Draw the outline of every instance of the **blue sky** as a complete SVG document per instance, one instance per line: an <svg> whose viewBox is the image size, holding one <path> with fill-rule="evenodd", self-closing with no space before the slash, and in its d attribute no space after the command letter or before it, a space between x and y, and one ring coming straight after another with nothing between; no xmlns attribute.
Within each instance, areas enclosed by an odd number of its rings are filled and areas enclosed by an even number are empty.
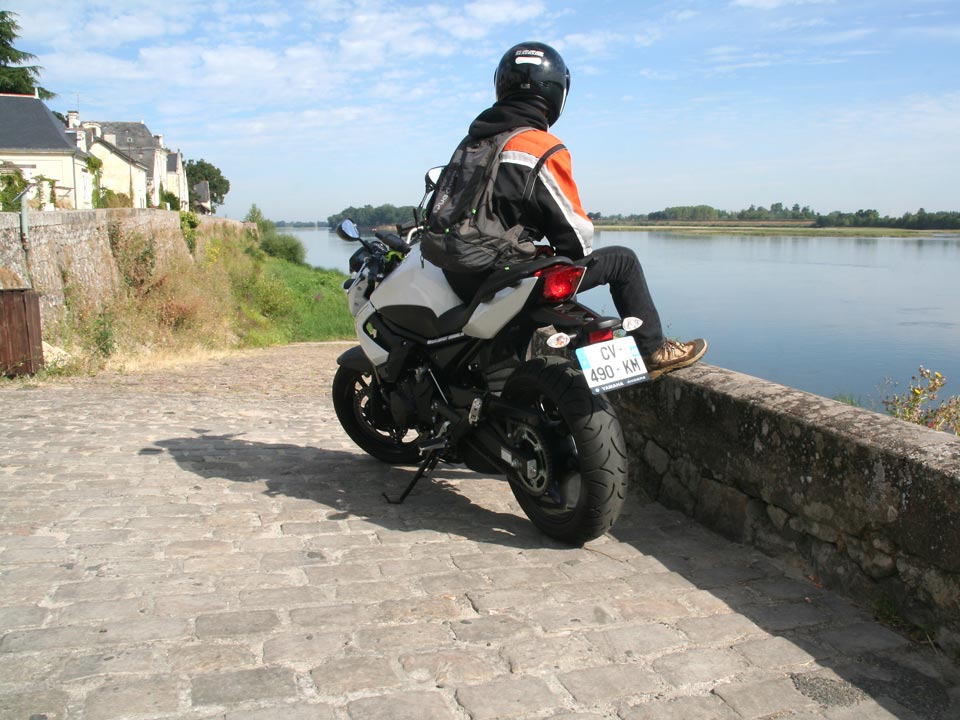
<svg viewBox="0 0 960 720"><path fill-rule="evenodd" d="M492 73L506 47L533 38L555 45L573 73L570 101L554 131L570 149L585 208L605 213L651 212L667 206L703 203L730 210L777 203L808 205L821 212L875 208L884 214L960 209L960 4L953 0L679 0L656 2L629 0L477 0L473 2L375 0L99 1L9 0L3 6L21 15L18 49L33 52L43 68L42 85L60 95L48 104L61 113L78 106L83 120L142 121L169 146L218 166L232 185L220 215L242 217L254 202L273 220L319 220L350 205L418 202L426 168L444 163L474 116L493 100Z"/></svg>

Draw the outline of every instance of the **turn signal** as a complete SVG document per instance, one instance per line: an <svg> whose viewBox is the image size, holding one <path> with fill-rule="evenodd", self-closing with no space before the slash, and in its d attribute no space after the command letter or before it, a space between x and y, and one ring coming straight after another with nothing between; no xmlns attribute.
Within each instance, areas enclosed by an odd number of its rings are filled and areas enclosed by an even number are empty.
<svg viewBox="0 0 960 720"><path fill-rule="evenodd" d="M575 294L579 286L585 271L585 267L574 265L559 265L553 265L536 272L534 276L541 277L544 281L542 289L542 297L544 301L554 304L564 302Z"/></svg>

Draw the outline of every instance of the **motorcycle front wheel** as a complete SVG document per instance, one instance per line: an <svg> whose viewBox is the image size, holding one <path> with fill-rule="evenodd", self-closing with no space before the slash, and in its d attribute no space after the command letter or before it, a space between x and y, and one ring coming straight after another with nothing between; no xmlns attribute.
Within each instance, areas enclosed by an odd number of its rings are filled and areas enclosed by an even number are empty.
<svg viewBox="0 0 960 720"><path fill-rule="evenodd" d="M371 370L363 372L341 365L335 375L332 387L333 403L339 422L350 438L363 450L373 457L390 464L416 464L420 458L420 450L417 444L420 435L414 430L395 427L379 386Z"/></svg>
<svg viewBox="0 0 960 720"><path fill-rule="evenodd" d="M510 444L537 464L524 468L522 476L511 478L510 486L520 506L536 527L549 536L576 545L595 539L611 528L622 510L627 488L627 457L625 441L616 412L604 396L591 393L580 371L560 357L538 357L521 365L507 382L502 397L535 411L543 419L537 424L514 422L509 425Z"/></svg>

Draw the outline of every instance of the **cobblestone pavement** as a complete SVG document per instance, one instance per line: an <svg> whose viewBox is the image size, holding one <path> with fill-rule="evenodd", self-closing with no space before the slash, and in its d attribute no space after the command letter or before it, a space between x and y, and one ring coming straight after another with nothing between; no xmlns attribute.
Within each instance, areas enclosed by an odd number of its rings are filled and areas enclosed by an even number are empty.
<svg viewBox="0 0 960 720"><path fill-rule="evenodd" d="M675 512L633 501L612 535L580 549L563 548L539 535L520 513L505 483L443 466L399 508L384 503L380 491L401 489L413 470L389 468L361 454L339 429L328 396L338 344L307 344L247 353L165 372L102 376L34 387L0 384L0 717L23 719L195 718L318 720L553 718L592 720L785 718L843 720L960 718L956 668L931 648L915 645L872 621L870 614L784 570L757 552L721 539Z"/></svg>

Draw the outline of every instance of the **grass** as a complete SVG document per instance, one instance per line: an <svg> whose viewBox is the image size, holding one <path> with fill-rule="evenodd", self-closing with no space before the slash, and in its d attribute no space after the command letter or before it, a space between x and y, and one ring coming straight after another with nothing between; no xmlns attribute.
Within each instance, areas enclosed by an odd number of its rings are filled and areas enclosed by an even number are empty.
<svg viewBox="0 0 960 720"><path fill-rule="evenodd" d="M288 312L278 323L285 331L289 342L353 338L354 332L354 321L348 310L346 294L341 287L347 276L337 270L315 269L295 264L276 258L268 258L266 269L269 277L274 278L290 292L290 302Z"/></svg>

